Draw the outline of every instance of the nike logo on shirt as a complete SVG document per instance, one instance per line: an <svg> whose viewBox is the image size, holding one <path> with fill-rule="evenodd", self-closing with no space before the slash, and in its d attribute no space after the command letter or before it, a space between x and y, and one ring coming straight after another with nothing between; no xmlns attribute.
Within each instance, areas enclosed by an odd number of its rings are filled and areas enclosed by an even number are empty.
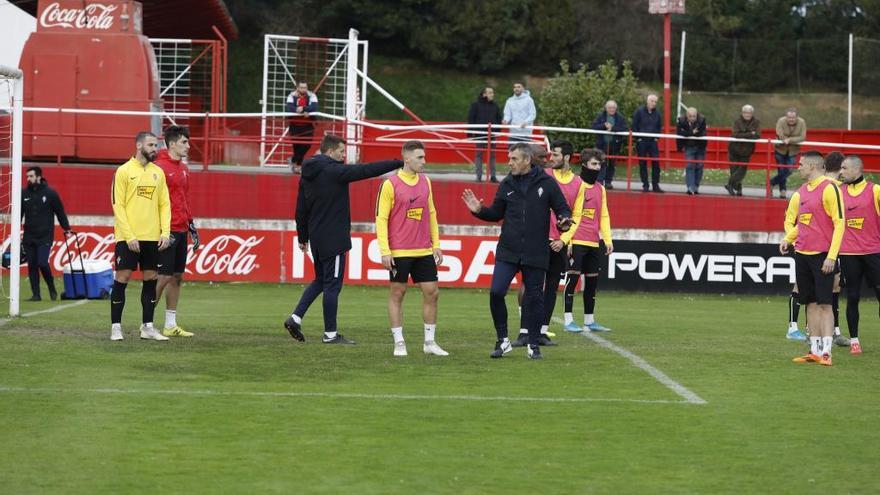
<svg viewBox="0 0 880 495"><path fill-rule="evenodd" d="M847 210L850 211L856 209L854 208L858 208L855 206L851 206L853 207L848 207Z"/></svg>
<svg viewBox="0 0 880 495"><path fill-rule="evenodd" d="M514 191L511 191L507 193L507 196L511 196L509 195L513 194Z"/></svg>

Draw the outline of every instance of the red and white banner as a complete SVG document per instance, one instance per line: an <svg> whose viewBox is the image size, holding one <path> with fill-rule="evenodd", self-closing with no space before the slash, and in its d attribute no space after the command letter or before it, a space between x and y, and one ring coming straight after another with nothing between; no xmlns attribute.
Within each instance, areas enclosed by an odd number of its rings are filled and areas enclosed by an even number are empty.
<svg viewBox="0 0 880 495"><path fill-rule="evenodd" d="M307 282L313 279L314 271L311 253L303 253L298 246L298 237L295 231L199 229L202 246L195 252L189 244L185 278L189 280L214 281L285 282ZM497 237L465 236L446 236L441 242L445 262L437 269L440 282L447 285L465 287L488 287L490 283ZM356 284L388 284L388 273L381 265L381 257L374 233L352 233L352 249L348 254L346 280ZM112 226L77 226L79 248L84 258L105 260L113 263L115 243ZM68 261L68 254L62 231L56 227L56 239L50 252L50 264L54 272L60 272ZM78 255L71 238L70 249L74 258ZM1 248L7 249L8 239Z"/></svg>

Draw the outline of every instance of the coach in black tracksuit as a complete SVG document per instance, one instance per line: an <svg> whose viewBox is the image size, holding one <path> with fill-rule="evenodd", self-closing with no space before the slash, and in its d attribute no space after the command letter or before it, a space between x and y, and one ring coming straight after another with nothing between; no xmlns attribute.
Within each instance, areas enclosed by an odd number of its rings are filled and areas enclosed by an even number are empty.
<svg viewBox="0 0 880 495"><path fill-rule="evenodd" d="M463 199L475 217L488 221L503 221L495 256L495 263L490 293L490 308L497 335L495 350L490 356L497 359L510 351L512 347L508 339L507 310L504 298L516 273L521 271L525 292L522 305L523 317L529 332L529 357L536 359L542 358L538 343L543 317L543 287L549 259L548 235L551 208L559 220L560 230L566 231L571 223L571 211L555 179L534 163L537 157L533 147L526 143L518 143L511 147L509 158L511 173L500 183L492 205L488 207L482 205L470 190L464 190Z"/></svg>
<svg viewBox="0 0 880 495"><path fill-rule="evenodd" d="M403 163L400 159L360 165L345 165L342 161L345 154L345 141L337 136L329 134L324 136L320 146L320 154L308 159L303 166L296 207L296 222L300 248L306 251L310 242L315 268L315 279L307 286L294 311L285 322L285 326L295 340L304 341L301 331L301 320L314 300L323 292L324 343L355 344L337 332L336 321L338 296L342 287L345 269L346 254L351 248L351 231L349 185L352 182L379 176L402 167Z"/></svg>
<svg viewBox="0 0 880 495"><path fill-rule="evenodd" d="M28 261L28 272L32 293L31 301L41 301L39 278L41 272L46 282L52 300L57 299L57 293L49 263L49 256L51 247L54 240L54 222L56 217L63 230L67 233L71 230L61 199L57 192L48 186L47 182L42 176L42 169L38 167L31 167L26 171L27 184L22 193L22 216L24 223L22 245Z"/></svg>

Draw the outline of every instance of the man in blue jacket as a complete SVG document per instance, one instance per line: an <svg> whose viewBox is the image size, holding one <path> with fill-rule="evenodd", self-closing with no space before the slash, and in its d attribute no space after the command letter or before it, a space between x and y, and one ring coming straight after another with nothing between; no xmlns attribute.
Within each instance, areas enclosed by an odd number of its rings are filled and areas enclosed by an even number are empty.
<svg viewBox="0 0 880 495"><path fill-rule="evenodd" d="M343 282L347 253L351 248L351 229L349 184L355 181L376 177L402 167L403 162L399 160L384 161L360 165L345 165L342 161L345 155L345 140L333 134L326 134L320 143L320 153L307 160L303 165L296 206L296 224L299 246L304 252L311 248L315 271L315 278L306 288L293 312L285 321L285 327L295 340L304 342L305 338L301 330L302 320L311 304L323 291L324 344L355 344L337 331L336 319L339 295Z"/></svg>
<svg viewBox="0 0 880 495"><path fill-rule="evenodd" d="M596 142L596 147L604 152L607 156L606 165L604 165L597 178L597 182L602 183L606 189L613 189L613 181L615 173L615 167L616 159L611 157L620 155L625 136L620 135L598 134ZM624 132L628 131L628 127L625 116L617 112L618 106L614 100L608 100L605 105L604 110L598 114L592 125L592 129L611 132Z"/></svg>
<svg viewBox="0 0 880 495"><path fill-rule="evenodd" d="M508 338L507 315L505 296L516 273L521 272L525 292L522 305L523 319L527 325L529 335L528 358L541 360L542 356L539 346L540 328L543 322L543 288L550 255L548 241L551 208L555 214L561 231L567 231L571 224L571 211L561 190L553 177L545 173L539 163L539 156L529 143L515 143L509 153L509 164L511 172L499 185L492 206L485 207L469 188L463 192L463 200L474 216L489 222L503 221L501 232L495 255L495 262L490 293L490 308L497 336L495 349L490 356L498 359L512 350L512 345Z"/></svg>
<svg viewBox="0 0 880 495"><path fill-rule="evenodd" d="M661 171L659 160L658 138L652 137L634 136L637 154L640 158L639 163L640 178L642 183L643 192L649 192L648 173L648 160L643 158L652 157L651 185L654 192L660 193L664 192L659 185ZM634 112L632 120L632 132L637 133L662 134L662 115L657 108L658 97L653 94L649 94L646 99L646 104L640 107Z"/></svg>
<svg viewBox="0 0 880 495"><path fill-rule="evenodd" d="M311 139L314 134L314 125L308 113L318 111L318 97L308 89L308 84L304 81L300 81L295 91L291 92L286 101L286 112L301 114L301 116L293 117L290 122L289 133L293 141L293 154L291 158L291 165L295 174L299 172L306 154L311 146Z"/></svg>

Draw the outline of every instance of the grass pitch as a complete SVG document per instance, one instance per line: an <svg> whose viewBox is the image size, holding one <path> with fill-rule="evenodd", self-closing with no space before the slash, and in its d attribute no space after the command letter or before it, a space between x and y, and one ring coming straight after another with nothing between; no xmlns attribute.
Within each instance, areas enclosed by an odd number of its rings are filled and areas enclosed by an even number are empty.
<svg viewBox="0 0 880 495"><path fill-rule="evenodd" d="M520 348L499 361L487 358L494 341L486 291L442 290L437 340L451 355L445 358L422 355L419 293L411 290L405 307L409 357L394 358L386 320L386 288L345 287L341 296L340 330L359 345L342 348L320 344L321 314L320 299L305 319L306 344L290 340L281 323L303 289L298 286L227 284L186 284L177 320L197 337L164 343L140 341L135 334L140 313L137 283L129 287L124 342L109 341L109 302L97 301L7 322L0 331L0 493L610 493L878 493L880 393L876 303L862 302L864 355L855 357L838 350L832 369L789 362L805 346L784 340L786 307L783 298L600 293L598 319L615 330L602 338L640 357L707 403L693 404L619 354L583 336L565 333L556 325L558 347L545 349L545 361L531 362ZM25 313L68 303L24 303ZM513 296L509 297L512 327L516 310Z"/></svg>

